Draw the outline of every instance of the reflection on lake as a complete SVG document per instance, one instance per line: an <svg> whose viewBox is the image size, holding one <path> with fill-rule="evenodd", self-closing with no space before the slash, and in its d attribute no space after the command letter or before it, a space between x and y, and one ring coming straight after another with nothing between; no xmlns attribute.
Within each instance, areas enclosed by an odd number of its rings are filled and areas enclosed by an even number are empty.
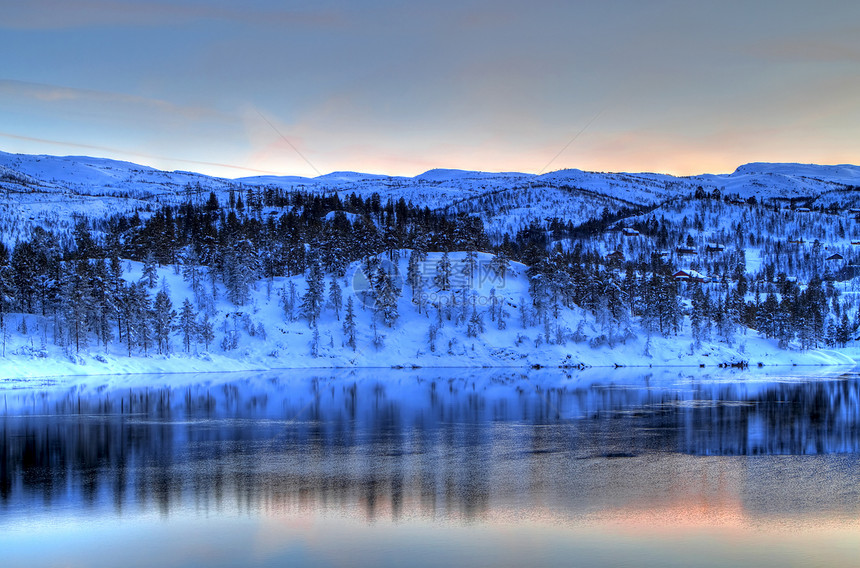
<svg viewBox="0 0 860 568"><path fill-rule="evenodd" d="M758 372L691 375L689 371L595 370L570 374L557 371L420 370L412 371L293 372L255 376L116 378L105 384L97 378L72 386L0 383L0 546L19 565L115 565L119 553L124 565L323 565L519 565L616 565L628 562L634 565L852 565L860 551L860 380L853 372L823 378L768 376Z"/></svg>

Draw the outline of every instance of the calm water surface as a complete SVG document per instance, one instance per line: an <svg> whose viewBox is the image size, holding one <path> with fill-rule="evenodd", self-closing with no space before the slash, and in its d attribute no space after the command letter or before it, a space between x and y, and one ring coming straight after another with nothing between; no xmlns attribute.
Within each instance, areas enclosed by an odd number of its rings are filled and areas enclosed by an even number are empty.
<svg viewBox="0 0 860 568"><path fill-rule="evenodd" d="M0 381L0 566L659 566L857 566L860 558L860 378L853 372L807 375L754 372L706 374L675 370L589 370L584 372L471 370L291 372L253 375L124 377L32 382Z"/></svg>

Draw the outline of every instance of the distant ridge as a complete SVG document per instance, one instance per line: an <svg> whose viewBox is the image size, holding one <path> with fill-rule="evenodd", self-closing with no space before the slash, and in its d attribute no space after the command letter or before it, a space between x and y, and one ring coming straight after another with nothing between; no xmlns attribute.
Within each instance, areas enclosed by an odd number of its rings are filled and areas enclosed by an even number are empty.
<svg viewBox="0 0 860 568"><path fill-rule="evenodd" d="M538 175L524 172L492 172L446 168L433 168L413 177L348 171L336 171L315 177L284 175L247 176L236 178L223 178L183 170L167 171L122 160L79 155L59 156L40 154L16 154L0 151L0 166L41 179L52 176L59 180L80 181L80 176L73 180L67 177L86 171L115 178L124 173L140 173L147 172L163 176L176 174L198 178L247 183L306 183L343 181L348 182L392 179L438 181L452 181L460 179L523 178L550 179L587 176L643 176L651 178L693 179L720 178L755 175L777 175L812 178L827 181L850 184L860 179L860 166L849 164L824 165L814 164L767 162L752 162L738 166L733 172L719 174L705 173L689 176L674 176L652 172L596 172L572 168L565 168Z"/></svg>
<svg viewBox="0 0 860 568"><path fill-rule="evenodd" d="M342 199L352 194L367 198L376 193L382 202L401 199L434 210L480 217L491 234L514 233L531 223L548 224L553 217L575 226L603 216L641 208L651 208L678 197L690 196L700 190L748 200L784 202L802 200L806 207L843 203L855 207L853 196L838 194L860 185L860 167L848 164L827 165L753 162L739 166L734 172L680 177L659 173L591 172L573 168L561 169L539 175L519 172L486 172L436 167L413 177L392 176L350 171L336 171L316 177L265 175L229 179L182 171L169 172L124 161L83 156L55 156L0 153L0 192L42 194L46 202L61 194L76 201L66 203L69 213L84 214L132 209L149 200L162 204L179 204L191 199L200 199L212 191L224 202L229 191L265 186L291 191L300 186L307 192L339 193Z"/></svg>
<svg viewBox="0 0 860 568"><path fill-rule="evenodd" d="M860 167L848 164L830 165L787 163L752 162L738 167L732 175L745 175L760 174L790 176L800 176L841 183L848 183L852 180L860 181Z"/></svg>

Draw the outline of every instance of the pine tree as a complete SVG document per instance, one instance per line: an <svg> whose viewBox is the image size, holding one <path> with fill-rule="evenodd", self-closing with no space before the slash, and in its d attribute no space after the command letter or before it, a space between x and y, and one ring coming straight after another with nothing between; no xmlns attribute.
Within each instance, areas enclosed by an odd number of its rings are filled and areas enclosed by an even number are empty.
<svg viewBox="0 0 860 568"><path fill-rule="evenodd" d="M5 255L5 249L0 250L0 333L6 333L6 327L5 317L8 310L9 300L9 295L11 288L9 280L10 267L6 263L7 259Z"/></svg>
<svg viewBox="0 0 860 568"><path fill-rule="evenodd" d="M436 264L436 274L434 278L434 284L442 291L447 291L451 289L451 284L452 266L447 250Z"/></svg>
<svg viewBox="0 0 860 568"><path fill-rule="evenodd" d="M311 356L315 358L319 357L320 337L318 327L314 324L313 329L312 338L310 344L310 352Z"/></svg>
<svg viewBox="0 0 860 568"><path fill-rule="evenodd" d="M483 319L477 308L477 304L473 301L471 315L468 322L467 329L467 336L473 338L484 332L484 328Z"/></svg>
<svg viewBox="0 0 860 568"><path fill-rule="evenodd" d="M324 286L321 272L318 261L313 257L309 263L307 278L307 292L302 296L301 311L302 315L308 320L309 327L313 328L317 322L320 315L323 302L324 292Z"/></svg>
<svg viewBox="0 0 860 568"><path fill-rule="evenodd" d="M826 346L832 348L837 346L838 338L838 326L835 321L833 317L828 317L825 325L824 342Z"/></svg>
<svg viewBox="0 0 860 568"><path fill-rule="evenodd" d="M707 332L705 328L708 324L709 313L707 307L708 306L707 297L702 288L701 284L695 283L693 291L691 305L691 313L690 317L691 323L691 331L696 349L701 349L703 339L707 339Z"/></svg>
<svg viewBox="0 0 860 568"><path fill-rule="evenodd" d="M179 328L182 333L183 341L183 346L186 353L190 352L192 343L198 332L195 311L190 299L186 298L183 302L179 316Z"/></svg>
<svg viewBox="0 0 860 568"><path fill-rule="evenodd" d="M89 318L91 328L95 331L97 339L102 343L107 353L109 343L114 339L113 332L112 318L116 312L115 300L111 292L111 285L109 273L110 266L106 258L104 261L93 261L91 273L91 310Z"/></svg>
<svg viewBox="0 0 860 568"><path fill-rule="evenodd" d="M529 291L532 301L532 305L538 323L543 323L549 315L550 299L555 296L553 288L554 275L558 268L557 262L548 257L544 257L528 269L527 273L529 281ZM591 304L591 309L596 309L598 305L598 298L603 287L599 282L595 282L593 293L594 300Z"/></svg>
<svg viewBox="0 0 860 568"><path fill-rule="evenodd" d="M340 321L340 312L342 308L342 291L340 286L337 282L335 278L331 279L329 287L329 301L334 311L337 320Z"/></svg>
<svg viewBox="0 0 860 568"><path fill-rule="evenodd" d="M375 293L378 287L376 281L380 264L379 258L373 255L363 258L361 265L361 272L356 276L363 276L364 280L363 282L359 279L360 284L359 289L361 308L365 308L374 306L376 299Z"/></svg>
<svg viewBox="0 0 860 568"><path fill-rule="evenodd" d="M637 301L640 297L639 280L636 275L636 271L633 263L628 263L625 268L625 275L622 284L622 293L625 300L625 308L632 318L637 315Z"/></svg>
<svg viewBox="0 0 860 568"><path fill-rule="evenodd" d="M715 311L715 316L717 327L717 331L721 339L728 344L732 345L736 322L736 311L732 299L732 294L728 289L721 307L718 296L717 301L717 308Z"/></svg>
<svg viewBox="0 0 860 568"><path fill-rule="evenodd" d="M507 256L503 250L501 250L495 254L491 260L490 265L501 285L504 285L507 273L510 266L510 262Z"/></svg>
<svg viewBox="0 0 860 568"><path fill-rule="evenodd" d="M72 268L65 276L65 282L62 292L63 305L62 310L70 343L75 349L76 353L88 346L88 334L90 327L90 315L93 311L92 292L89 263L85 260L79 260L73 264Z"/></svg>
<svg viewBox="0 0 860 568"><path fill-rule="evenodd" d="M14 288L14 296L17 300L17 305L19 312L32 313L35 292L34 283L38 273L37 259L32 244L28 241L16 243L12 253L10 263L11 284Z"/></svg>
<svg viewBox="0 0 860 568"><path fill-rule="evenodd" d="M151 249L148 250L143 263L143 279L149 288L154 288L156 285L158 280L157 275L157 266L155 257Z"/></svg>
<svg viewBox="0 0 860 568"><path fill-rule="evenodd" d="M214 327L211 322L207 313L203 313L203 319L196 325L198 341L204 344L205 350L209 351L209 346L215 338Z"/></svg>
<svg viewBox="0 0 860 568"><path fill-rule="evenodd" d="M839 346L844 348L850 340L851 332L852 331L848 319L847 310L842 310L841 320L837 332L836 340Z"/></svg>
<svg viewBox="0 0 860 568"><path fill-rule="evenodd" d="M73 233L75 245L75 257L78 259L89 259L101 256L101 251L93 239L89 227L89 223L85 218L76 223Z"/></svg>
<svg viewBox="0 0 860 568"><path fill-rule="evenodd" d="M418 262L424 262L427 258L429 247L429 236L425 233L419 224L412 239L412 248Z"/></svg>
<svg viewBox="0 0 860 568"><path fill-rule="evenodd" d="M296 285L291 279L287 288L282 289L281 294L281 301L286 321L295 321L295 309L298 302L298 295Z"/></svg>
<svg viewBox="0 0 860 568"><path fill-rule="evenodd" d="M118 335L118 340L121 344L123 340L122 330L124 329L122 300L123 302L123 290L125 282L122 278L123 269L119 257L115 255L109 259L108 274L110 285L110 295L112 299L113 316L116 322Z"/></svg>
<svg viewBox="0 0 860 568"><path fill-rule="evenodd" d="M33 283L34 297L34 303L38 302L42 315L45 316L56 311L58 306L61 283L60 274L60 268L63 251L55 236L40 227L34 227L31 239L33 250L36 256L33 260L36 270ZM3 262L6 262L5 249L3 253Z"/></svg>
<svg viewBox="0 0 860 568"><path fill-rule="evenodd" d="M658 303L661 330L666 337L672 334L676 334L680 328L682 315L680 303L677 291L677 285L668 274L662 278L662 285L659 290Z"/></svg>
<svg viewBox="0 0 860 568"><path fill-rule="evenodd" d="M356 327L354 306L353 297L350 295L347 300L346 306L345 317L343 323L343 331L347 345L351 347L354 352L356 349Z"/></svg>
<svg viewBox="0 0 860 568"><path fill-rule="evenodd" d="M777 336L777 313L779 310L779 303L774 293L770 292L760 306L756 313L756 329L767 338L772 338Z"/></svg>
<svg viewBox="0 0 860 568"><path fill-rule="evenodd" d="M129 357L134 347L146 354L152 345L151 300L146 290L146 285L142 282L130 284L125 290L123 302L123 307L125 311L126 337Z"/></svg>
<svg viewBox="0 0 860 568"><path fill-rule="evenodd" d="M238 306L245 305L249 299L250 291L259 276L260 261L257 252L249 240L243 238L231 243L223 248L220 261L220 265L223 282L227 290L231 302Z"/></svg>
<svg viewBox="0 0 860 568"><path fill-rule="evenodd" d="M199 265L200 261L192 246L182 257L182 274L184 281L189 284L196 300L202 296L201 290L202 280L202 271Z"/></svg>
<svg viewBox="0 0 860 568"><path fill-rule="evenodd" d="M795 320L795 299L790 295L783 295L774 319L774 328L775 336L781 349L786 349L791 341L794 339L796 327Z"/></svg>
<svg viewBox="0 0 860 568"><path fill-rule="evenodd" d="M478 273L478 257L477 252L471 245L466 253L465 260L464 258L463 274L466 278L467 286L472 287L479 276Z"/></svg>
<svg viewBox="0 0 860 568"><path fill-rule="evenodd" d="M509 313L505 309L505 298L500 298L498 302L497 315L497 329L501 330L505 330L507 326L507 320Z"/></svg>
<svg viewBox="0 0 860 568"><path fill-rule="evenodd" d="M170 349L170 335L173 330L173 323L176 317L176 313L172 306L172 302L167 294L163 289L156 294L152 315L154 337L157 344L158 354L168 353Z"/></svg>
<svg viewBox="0 0 860 568"><path fill-rule="evenodd" d="M399 316L398 303L400 291L391 275L382 267L378 267L375 282L375 301L374 308L376 314L387 327L392 327Z"/></svg>
<svg viewBox="0 0 860 568"><path fill-rule="evenodd" d="M412 251L408 259L407 268L407 276L406 281L412 289L412 296L414 302L416 290L419 281L422 277L419 266L418 256L415 251Z"/></svg>
<svg viewBox="0 0 860 568"><path fill-rule="evenodd" d="M597 307L595 311L595 318L607 335L610 347L614 346L616 341L624 338L629 324L626 304L621 287L613 272L603 272L596 280L598 293ZM544 319L545 326L548 326L548 318ZM546 332L548 343L550 338Z"/></svg>
<svg viewBox="0 0 860 568"><path fill-rule="evenodd" d="M421 272L421 262L419 252L413 251L410 255L407 268L407 282L411 288L412 294L412 302L416 307L419 315L424 312L427 301L425 289L425 281L424 276Z"/></svg>
<svg viewBox="0 0 860 568"><path fill-rule="evenodd" d="M520 324L523 329L527 329L531 324L531 320L530 313L524 298L521 296L519 300Z"/></svg>

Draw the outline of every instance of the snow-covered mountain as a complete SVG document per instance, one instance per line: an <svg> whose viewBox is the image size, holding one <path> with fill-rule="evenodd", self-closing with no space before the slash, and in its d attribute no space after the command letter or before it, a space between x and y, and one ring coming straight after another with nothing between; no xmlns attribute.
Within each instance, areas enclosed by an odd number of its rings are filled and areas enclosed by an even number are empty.
<svg viewBox="0 0 860 568"><path fill-rule="evenodd" d="M860 167L849 165L838 165L834 166L784 163L751 163L738 167L732 174L694 176L692 180L710 190L717 188L724 193L735 194L742 198L755 197L759 200L781 199L785 200L806 198L812 204L829 193L843 191L860 185Z"/></svg>
<svg viewBox="0 0 860 568"><path fill-rule="evenodd" d="M190 198L203 198L211 191L223 199L227 192L252 187L288 190L298 189L321 194L337 193L342 199L354 194L365 198L377 193L382 203L404 199L412 205L450 212L481 216L490 235L514 234L534 223L546 226L550 217L577 225L605 214L638 207L653 207L677 197L687 197L699 189L710 194L715 190L744 199L754 197L761 202L795 199L810 207L819 203L849 207L860 205L860 192L851 191L860 181L860 167L851 165L826 165L749 163L728 174L708 174L686 177L649 173L607 173L565 169L541 175L514 172L494 173L436 168L413 177L391 176L353 172L335 172L314 178L291 176L264 176L227 179L180 171L168 172L128 162L93 157L25 155L0 152L0 188L4 195L2 201L24 227L31 221L63 215L106 215L111 212L128 211L151 204L183 203Z"/></svg>

